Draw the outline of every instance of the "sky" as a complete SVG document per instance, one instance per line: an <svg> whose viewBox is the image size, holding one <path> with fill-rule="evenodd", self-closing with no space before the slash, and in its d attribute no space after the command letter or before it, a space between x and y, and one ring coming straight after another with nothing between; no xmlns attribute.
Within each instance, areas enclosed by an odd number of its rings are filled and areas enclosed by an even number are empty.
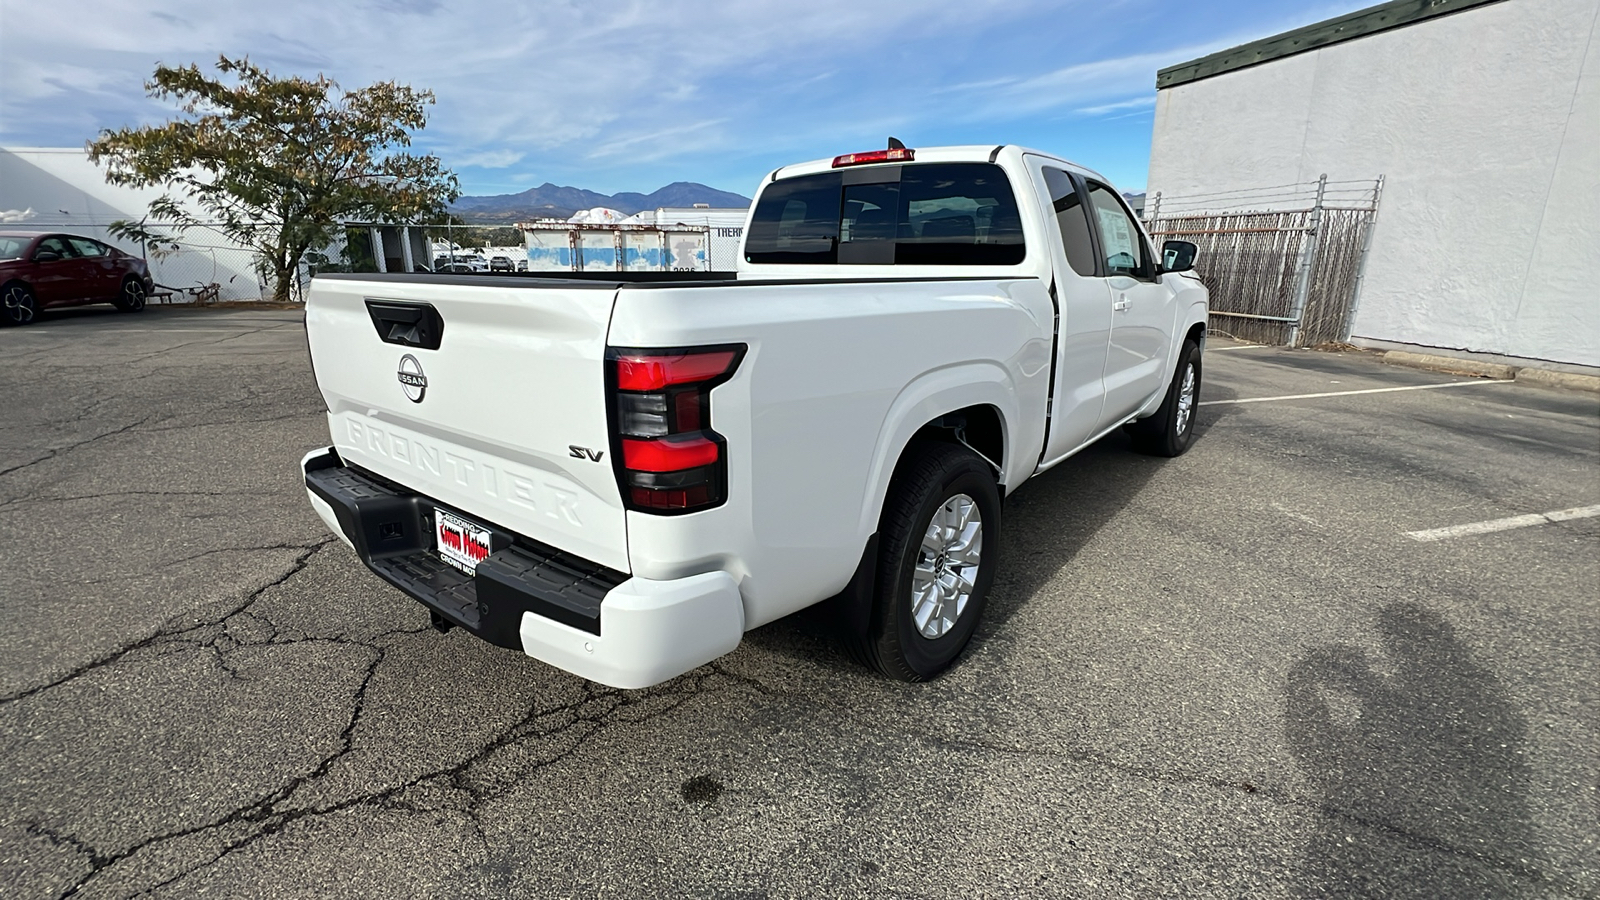
<svg viewBox="0 0 1600 900"><path fill-rule="evenodd" d="M438 99L413 147L437 154L459 177L467 195L515 193L548 181L608 193L652 190L675 181L695 181L750 196L765 173L780 165L884 146L891 134L910 146L1018 143L1062 156L1105 174L1124 190L1142 190L1147 175L1157 69L1360 8L1361 2L1108 0L1033 2L1026 0L734 0L698 3L648 0L490 2L414 0L228 2L224 0L52 0L0 0L0 146L79 147L103 129L164 121L177 113L171 104L146 98L142 85L157 64L210 66L219 54L244 55L275 74L328 75L349 88L389 79L432 90Z"/></svg>

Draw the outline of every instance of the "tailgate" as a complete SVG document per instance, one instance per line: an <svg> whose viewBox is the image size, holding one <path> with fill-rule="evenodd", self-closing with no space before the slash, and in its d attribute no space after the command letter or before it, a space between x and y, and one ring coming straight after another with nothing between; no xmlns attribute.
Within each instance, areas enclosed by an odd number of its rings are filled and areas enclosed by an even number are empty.
<svg viewBox="0 0 1600 900"><path fill-rule="evenodd" d="M629 572L624 512L612 466L604 373L607 328L616 292L616 284L571 282L543 284L480 277L318 275L307 302L306 329L318 386L328 406L333 443L344 460L410 488L464 514L618 570ZM426 308L436 313L443 327L429 340ZM422 316L420 329L407 326L406 317Z"/></svg>

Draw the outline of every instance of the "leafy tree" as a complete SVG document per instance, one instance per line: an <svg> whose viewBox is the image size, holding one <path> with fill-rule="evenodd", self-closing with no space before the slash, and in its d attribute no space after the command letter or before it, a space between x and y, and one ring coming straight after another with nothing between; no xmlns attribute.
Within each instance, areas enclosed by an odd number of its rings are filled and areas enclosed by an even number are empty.
<svg viewBox="0 0 1600 900"><path fill-rule="evenodd" d="M434 104L434 94L390 81L347 92L327 76L276 78L247 59L221 57L215 67L225 79L208 77L197 66L157 68L145 87L150 96L176 103L182 115L164 124L104 131L88 145L90 159L105 165L109 183L138 187L162 186L169 191L151 204L148 218L178 226L179 233L200 224L211 225L259 254L276 301L288 300L297 283L298 265L308 251L325 247L339 232L341 221L405 221L440 215L460 193L458 181L434 156L408 153L412 133L426 127L425 106ZM114 223L111 230L129 239L170 244L171 239L143 221ZM185 192L199 211L179 202L173 192Z"/></svg>

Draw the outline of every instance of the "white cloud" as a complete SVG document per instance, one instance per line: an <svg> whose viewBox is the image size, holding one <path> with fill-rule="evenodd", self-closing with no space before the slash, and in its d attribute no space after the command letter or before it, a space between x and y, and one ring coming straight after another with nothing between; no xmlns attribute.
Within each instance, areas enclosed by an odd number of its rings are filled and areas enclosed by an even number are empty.
<svg viewBox="0 0 1600 900"><path fill-rule="evenodd" d="M491 169L497 169L506 168L519 162L526 156L526 152L510 150L490 150L473 153L467 153L455 158L452 162L458 166L470 166Z"/></svg>
<svg viewBox="0 0 1600 900"><path fill-rule="evenodd" d="M974 99L981 94L981 102L970 103L972 117L982 119L1009 118L1154 90L1154 72L1162 67L1204 55L1228 45L1219 42L1129 55L1075 64L1028 76L984 82L967 87L957 93L965 93ZM1093 106L1079 111L1086 112L1098 108Z"/></svg>
<svg viewBox="0 0 1600 900"><path fill-rule="evenodd" d="M1147 96L1095 106L1080 108L1074 111L1081 114L1096 116L1123 110L1136 110L1154 107L1156 98L1153 93Z"/></svg>

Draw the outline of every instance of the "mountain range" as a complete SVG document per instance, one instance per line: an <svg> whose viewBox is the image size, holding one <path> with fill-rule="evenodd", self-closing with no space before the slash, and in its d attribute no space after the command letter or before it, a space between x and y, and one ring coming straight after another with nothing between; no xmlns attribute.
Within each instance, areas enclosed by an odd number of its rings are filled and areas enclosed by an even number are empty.
<svg viewBox="0 0 1600 900"><path fill-rule="evenodd" d="M451 212L469 222L490 223L508 223L536 218L569 217L578 211L598 207L606 207L627 214L664 207L687 208L702 202L714 208L749 208L750 198L691 182L675 182L648 194L626 192L610 195L568 186L559 186L547 183L519 193L487 196L462 196L451 206Z"/></svg>

